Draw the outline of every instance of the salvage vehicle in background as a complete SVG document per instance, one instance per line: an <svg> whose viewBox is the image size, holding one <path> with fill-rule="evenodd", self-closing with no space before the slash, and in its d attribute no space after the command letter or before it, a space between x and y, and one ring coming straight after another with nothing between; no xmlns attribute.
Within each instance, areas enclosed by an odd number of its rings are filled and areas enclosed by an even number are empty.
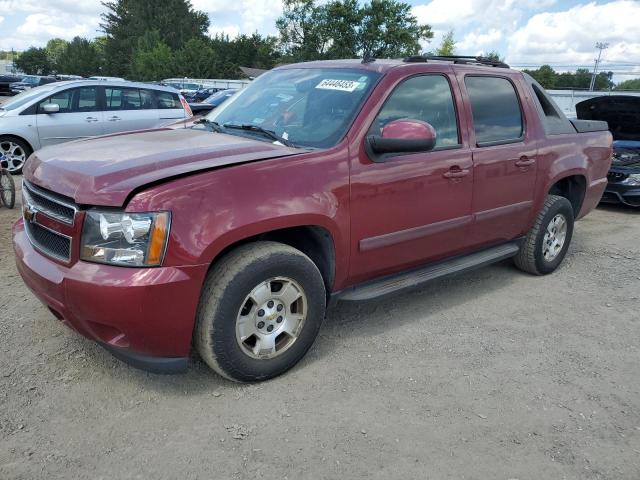
<svg viewBox="0 0 640 480"><path fill-rule="evenodd" d="M222 89L211 87L204 87L188 95L185 95L185 99L190 103L197 103L202 102L217 92Z"/></svg>
<svg viewBox="0 0 640 480"><path fill-rule="evenodd" d="M191 116L188 106L182 97L171 88L129 82L83 80L77 81L59 82L28 90L0 106L0 152L6 156L8 171L13 174L20 173L27 158L33 151L46 146L87 137L140 129L157 128Z"/></svg>
<svg viewBox="0 0 640 480"><path fill-rule="evenodd" d="M11 94L16 95L26 90L33 88L51 83L57 82L56 78L52 76L46 76L28 75L23 77L20 81L12 83L10 85Z"/></svg>
<svg viewBox="0 0 640 480"><path fill-rule="evenodd" d="M511 257L522 271L541 276L558 269L570 245L575 221L588 213L600 202L611 160L612 138L605 122L568 120L534 79L499 63L472 57L415 57L403 60L327 61L283 66L267 72L191 128L175 127L89 139L41 149L26 162L23 185L24 215L12 228L18 270L27 285L55 316L129 363L154 371L184 371L193 344L206 363L222 376L237 381L257 381L280 375L297 363L314 343L330 300L365 300Z"/></svg>
<svg viewBox="0 0 640 480"><path fill-rule="evenodd" d="M211 95L203 101L199 103L189 103L190 108L195 116L199 116L207 114L219 106L230 98L240 90L236 89L225 89L217 92Z"/></svg>
<svg viewBox="0 0 640 480"><path fill-rule="evenodd" d="M22 81L22 77L18 76L10 75L0 75L0 95L13 95L11 88L11 84Z"/></svg>
<svg viewBox="0 0 640 480"><path fill-rule="evenodd" d="M614 151L611 169L608 174L608 184L602 199L603 203L622 204L633 207L640 207L640 97L627 95L610 95L592 98L576 104L577 118L588 120L600 120L608 122L609 128L614 138L613 147Z"/></svg>

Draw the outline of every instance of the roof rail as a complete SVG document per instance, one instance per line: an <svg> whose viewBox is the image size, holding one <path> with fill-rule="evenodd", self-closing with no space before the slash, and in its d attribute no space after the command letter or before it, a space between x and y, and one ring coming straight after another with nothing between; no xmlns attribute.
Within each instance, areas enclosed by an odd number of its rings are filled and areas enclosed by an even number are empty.
<svg viewBox="0 0 640 480"><path fill-rule="evenodd" d="M406 58L402 61L409 63L418 63L422 62L426 63L430 60L443 61L449 61L455 64L468 64L490 66L498 68L510 68L508 64L498 60L493 60L485 57L477 56L456 56L452 55L450 56L428 55L414 55Z"/></svg>

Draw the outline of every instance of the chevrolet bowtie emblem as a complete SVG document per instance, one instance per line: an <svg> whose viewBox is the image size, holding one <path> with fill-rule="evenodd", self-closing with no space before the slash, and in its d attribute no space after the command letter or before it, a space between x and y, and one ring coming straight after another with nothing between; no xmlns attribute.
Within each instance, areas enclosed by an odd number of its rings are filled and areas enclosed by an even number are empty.
<svg viewBox="0 0 640 480"><path fill-rule="evenodd" d="M39 212L34 207L28 204L25 204L23 208L23 218L27 221L31 223L35 222L36 214Z"/></svg>

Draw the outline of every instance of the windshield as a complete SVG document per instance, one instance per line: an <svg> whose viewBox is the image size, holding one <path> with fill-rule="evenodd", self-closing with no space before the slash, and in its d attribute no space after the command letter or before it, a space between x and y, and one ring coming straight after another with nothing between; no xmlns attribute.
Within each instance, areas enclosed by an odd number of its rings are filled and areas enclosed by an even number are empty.
<svg viewBox="0 0 640 480"><path fill-rule="evenodd" d="M208 115L206 119L222 126L229 125L250 125L274 132L278 136L296 146L306 147L329 148L342 139L367 95L380 77L378 73L358 69L296 68L276 70L265 73Z"/></svg>
<svg viewBox="0 0 640 480"><path fill-rule="evenodd" d="M12 110L20 107L24 105L32 100L42 96L58 87L54 84L48 84L42 86L36 87L25 91L15 96L8 102L2 105L0 109L5 110Z"/></svg>
<svg viewBox="0 0 640 480"><path fill-rule="evenodd" d="M32 76L26 76L20 81L23 83L33 84L37 84L38 82L38 77Z"/></svg>

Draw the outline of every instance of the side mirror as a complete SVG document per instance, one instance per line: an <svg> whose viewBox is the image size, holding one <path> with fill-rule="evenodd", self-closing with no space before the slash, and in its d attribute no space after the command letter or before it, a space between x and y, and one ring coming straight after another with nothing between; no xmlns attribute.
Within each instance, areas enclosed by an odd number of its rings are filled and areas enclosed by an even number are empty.
<svg viewBox="0 0 640 480"><path fill-rule="evenodd" d="M423 121L410 119L401 119L390 122L384 126L380 135L369 135L366 140L368 148L375 154L380 155L398 153L411 153L428 151L434 149L436 142L436 130L428 123Z"/></svg>
<svg viewBox="0 0 640 480"><path fill-rule="evenodd" d="M43 106L43 111L48 114L59 113L60 109L59 105L54 103L48 103Z"/></svg>

